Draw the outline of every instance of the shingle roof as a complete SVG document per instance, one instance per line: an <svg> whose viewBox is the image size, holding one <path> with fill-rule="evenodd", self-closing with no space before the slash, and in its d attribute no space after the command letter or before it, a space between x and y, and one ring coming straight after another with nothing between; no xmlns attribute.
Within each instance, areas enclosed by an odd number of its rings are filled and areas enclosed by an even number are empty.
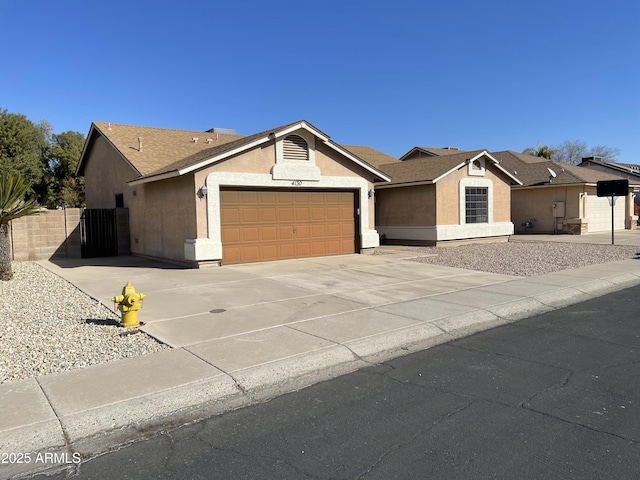
<svg viewBox="0 0 640 480"><path fill-rule="evenodd" d="M179 130L113 124L94 122L94 125L132 165L142 176L156 174L165 169L169 165L176 163L176 159L188 158L201 152L244 138L237 135L225 135L206 132ZM141 138L141 149L139 150L138 138ZM213 143L207 144L206 139L211 139ZM191 139L198 138L197 144Z"/></svg>
<svg viewBox="0 0 640 480"><path fill-rule="evenodd" d="M465 152L443 156L425 157L407 160L400 162L382 165L379 167L383 172L391 176L391 184L415 183L435 180L459 166L463 164L468 160L484 152L484 150L469 152Z"/></svg>
<svg viewBox="0 0 640 480"><path fill-rule="evenodd" d="M400 161L396 158L370 147L364 146L357 146L341 145L346 149L368 163L376 167L386 164L393 163L399 163Z"/></svg>
<svg viewBox="0 0 640 480"><path fill-rule="evenodd" d="M466 151L456 148L452 147L446 148L440 148L426 147L422 146L420 147L416 147L426 152L431 153L437 156L444 156L448 155L457 154Z"/></svg>
<svg viewBox="0 0 640 480"><path fill-rule="evenodd" d="M399 158L402 161L409 158L415 156L413 155L418 154L420 159L424 156L441 156L457 154L466 151L452 148L437 148L416 146Z"/></svg>
<svg viewBox="0 0 640 480"><path fill-rule="evenodd" d="M552 161L542 158L510 151L503 151L501 152L492 152L491 155L499 161L501 166L511 173L522 182L524 186L530 186L548 184L551 176L552 180L552 184L558 185L581 184L594 184L601 180L620 180L620 176L554 161ZM556 175L555 179L548 170L551 169Z"/></svg>
<svg viewBox="0 0 640 480"><path fill-rule="evenodd" d="M352 153L329 139L326 135L303 120L293 123L248 136L221 134L215 133L133 126L97 122L92 124L85 148L91 143L96 135L102 135L115 147L140 175L130 181L139 182L152 181L162 178L179 175L200 168L213 161L217 161L263 141L268 141L272 134L283 133L292 128L305 128L321 138L329 146L346 155L382 180L387 180L381 172L356 153ZM83 174L84 151L77 172L78 176Z"/></svg>

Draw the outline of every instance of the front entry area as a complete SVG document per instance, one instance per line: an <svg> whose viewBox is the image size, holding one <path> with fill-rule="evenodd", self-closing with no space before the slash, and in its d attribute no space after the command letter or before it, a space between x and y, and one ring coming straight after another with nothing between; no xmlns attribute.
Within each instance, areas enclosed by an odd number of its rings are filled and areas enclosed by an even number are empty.
<svg viewBox="0 0 640 480"><path fill-rule="evenodd" d="M223 253L222 264L232 264L356 253L356 213L355 192L348 191L284 190L220 188L221 230Z"/></svg>

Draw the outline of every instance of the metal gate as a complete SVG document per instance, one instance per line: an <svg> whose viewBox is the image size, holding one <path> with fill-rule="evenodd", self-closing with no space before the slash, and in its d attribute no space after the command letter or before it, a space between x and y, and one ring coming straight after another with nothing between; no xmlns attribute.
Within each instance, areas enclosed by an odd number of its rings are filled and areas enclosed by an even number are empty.
<svg viewBox="0 0 640 480"><path fill-rule="evenodd" d="M84 209L81 216L80 226L81 242L81 254L82 258L87 258L113 256L118 256L118 243L116 217L116 209Z"/></svg>

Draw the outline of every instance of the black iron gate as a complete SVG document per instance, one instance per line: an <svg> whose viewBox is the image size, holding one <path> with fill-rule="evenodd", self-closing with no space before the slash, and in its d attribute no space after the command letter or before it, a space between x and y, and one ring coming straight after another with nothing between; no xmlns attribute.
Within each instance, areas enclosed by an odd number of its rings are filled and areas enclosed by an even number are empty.
<svg viewBox="0 0 640 480"><path fill-rule="evenodd" d="M116 209L86 209L82 212L80 225L81 241L81 254L82 258L114 256L118 256L118 242L116 216Z"/></svg>

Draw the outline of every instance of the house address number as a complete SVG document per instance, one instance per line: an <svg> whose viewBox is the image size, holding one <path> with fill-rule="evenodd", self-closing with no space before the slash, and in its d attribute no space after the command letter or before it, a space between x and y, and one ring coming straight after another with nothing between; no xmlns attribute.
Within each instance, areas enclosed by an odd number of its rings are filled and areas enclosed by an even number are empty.
<svg viewBox="0 0 640 480"><path fill-rule="evenodd" d="M301 186L302 184L302 180L293 180L292 183L293 186Z"/></svg>

